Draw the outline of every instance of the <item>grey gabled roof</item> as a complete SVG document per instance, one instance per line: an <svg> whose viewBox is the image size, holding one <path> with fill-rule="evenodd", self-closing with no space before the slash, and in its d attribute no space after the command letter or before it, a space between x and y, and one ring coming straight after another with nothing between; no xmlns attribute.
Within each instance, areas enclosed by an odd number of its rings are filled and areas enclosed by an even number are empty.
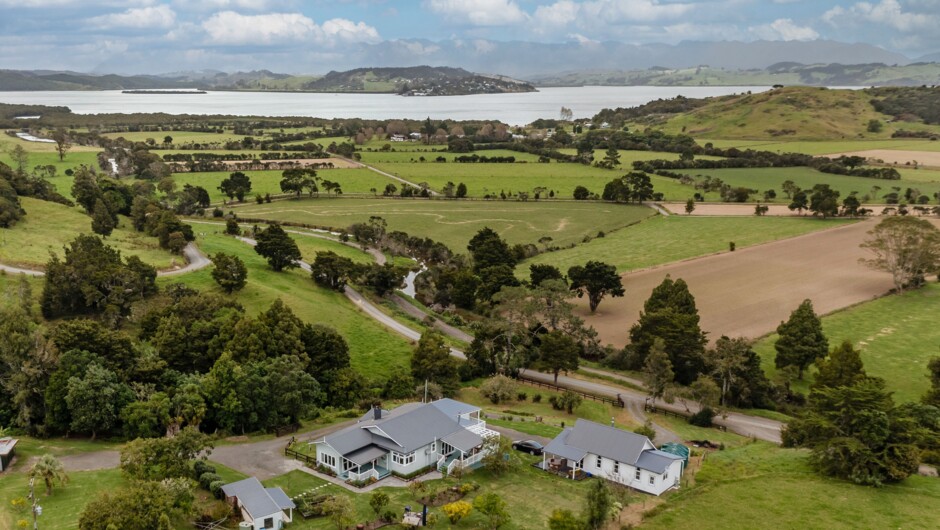
<svg viewBox="0 0 940 530"><path fill-rule="evenodd" d="M571 428L566 428L557 436L544 448L544 452L550 454L566 459L574 461L580 461L586 454L585 450L567 445L567 439L573 429Z"/></svg>
<svg viewBox="0 0 940 530"><path fill-rule="evenodd" d="M272 488L265 488L265 490L274 502L278 505L281 510L296 509L296 505L286 494L280 487L276 487Z"/></svg>
<svg viewBox="0 0 940 530"><path fill-rule="evenodd" d="M684 460L682 457L658 450L648 450L642 452L636 463L636 467L650 471L662 475L673 462Z"/></svg>
<svg viewBox="0 0 940 530"><path fill-rule="evenodd" d="M236 497L240 506L244 508L253 519L260 519L281 512L282 508L272 497L269 493L255 477L250 477L243 480L224 485L222 489L226 497ZM271 488L279 490L281 488Z"/></svg>
<svg viewBox="0 0 940 530"><path fill-rule="evenodd" d="M326 437L322 440L345 457L359 450L372 445L401 453L408 453L459 431L465 431L458 419L458 415L476 411L479 407L448 399L444 399L430 403L409 403L383 413L382 419L376 420L368 415L355 425Z"/></svg>
<svg viewBox="0 0 940 530"><path fill-rule="evenodd" d="M455 448L464 452L468 452L483 443L483 438L479 435L466 429L461 428L453 433L442 438L442 440Z"/></svg>
<svg viewBox="0 0 940 530"><path fill-rule="evenodd" d="M578 419L573 427L566 430L550 443L546 450L556 455L564 456L552 449L562 450L560 445L568 447L573 454L580 451L597 455L631 465L635 465L641 454L647 449L655 448L647 437L623 430L582 419ZM574 458L568 456L564 458Z"/></svg>
<svg viewBox="0 0 940 530"><path fill-rule="evenodd" d="M365 447L344 455L344 457L356 464L361 465L366 464L387 454L388 454L388 450L382 448L375 445L370 445Z"/></svg>

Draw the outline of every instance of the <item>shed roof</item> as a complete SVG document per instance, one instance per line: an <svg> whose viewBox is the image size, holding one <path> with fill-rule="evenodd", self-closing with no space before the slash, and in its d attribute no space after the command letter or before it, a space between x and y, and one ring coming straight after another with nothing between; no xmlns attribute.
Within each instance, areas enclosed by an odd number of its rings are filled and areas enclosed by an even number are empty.
<svg viewBox="0 0 940 530"><path fill-rule="evenodd" d="M279 513L282 509L278 502L276 502L256 477L250 477L239 481L224 485L222 489L226 497L236 497L239 505L254 519L258 519ZM279 490L281 488L269 488Z"/></svg>
<svg viewBox="0 0 940 530"><path fill-rule="evenodd" d="M297 508L295 504L286 494L282 489L278 487L272 488L265 488L265 490L274 502L278 505L281 510L293 509Z"/></svg>
<svg viewBox="0 0 940 530"><path fill-rule="evenodd" d="M362 465L370 462L387 454L389 450L373 445L368 446L357 450L343 456L347 459L358 465Z"/></svg>
<svg viewBox="0 0 940 530"><path fill-rule="evenodd" d="M11 453L18 442L18 440L13 438L0 438L0 454L5 456Z"/></svg>

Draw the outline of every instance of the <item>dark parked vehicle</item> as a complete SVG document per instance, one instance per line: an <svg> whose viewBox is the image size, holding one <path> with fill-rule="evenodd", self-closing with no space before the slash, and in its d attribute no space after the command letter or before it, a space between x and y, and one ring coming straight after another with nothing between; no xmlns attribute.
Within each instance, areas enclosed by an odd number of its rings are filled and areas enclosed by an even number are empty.
<svg viewBox="0 0 940 530"><path fill-rule="evenodd" d="M544 446L535 440L523 440L519 441L513 442L512 447L516 450L538 456L542 455Z"/></svg>

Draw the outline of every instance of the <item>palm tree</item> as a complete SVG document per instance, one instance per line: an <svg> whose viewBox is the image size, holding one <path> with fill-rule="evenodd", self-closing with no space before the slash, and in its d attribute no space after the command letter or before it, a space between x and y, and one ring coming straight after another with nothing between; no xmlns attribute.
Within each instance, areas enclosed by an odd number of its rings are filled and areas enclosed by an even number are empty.
<svg viewBox="0 0 940 530"><path fill-rule="evenodd" d="M68 477L65 472L63 464L56 458L50 454L44 454L34 465L30 471L29 476L32 478L40 478L45 482L46 488L46 496L51 495L54 482L57 481L64 486L68 481Z"/></svg>

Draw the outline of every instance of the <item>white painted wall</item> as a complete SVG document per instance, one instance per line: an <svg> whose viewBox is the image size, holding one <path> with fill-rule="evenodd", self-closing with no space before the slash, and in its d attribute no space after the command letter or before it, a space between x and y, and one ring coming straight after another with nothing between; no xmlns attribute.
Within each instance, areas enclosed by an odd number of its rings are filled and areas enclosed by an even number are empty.
<svg viewBox="0 0 940 530"><path fill-rule="evenodd" d="M588 452L583 461L583 467L584 471L593 475L649 493L653 494L658 496L675 485L675 479L681 476L681 470L682 460L675 460L664 475L656 474L649 471L640 469L640 477L636 480L636 467L620 462L618 473L614 473L615 463L612 459L602 457L600 468L597 464L597 456ZM650 484L650 477L653 477L653 485ZM665 474L669 478L664 478Z"/></svg>

